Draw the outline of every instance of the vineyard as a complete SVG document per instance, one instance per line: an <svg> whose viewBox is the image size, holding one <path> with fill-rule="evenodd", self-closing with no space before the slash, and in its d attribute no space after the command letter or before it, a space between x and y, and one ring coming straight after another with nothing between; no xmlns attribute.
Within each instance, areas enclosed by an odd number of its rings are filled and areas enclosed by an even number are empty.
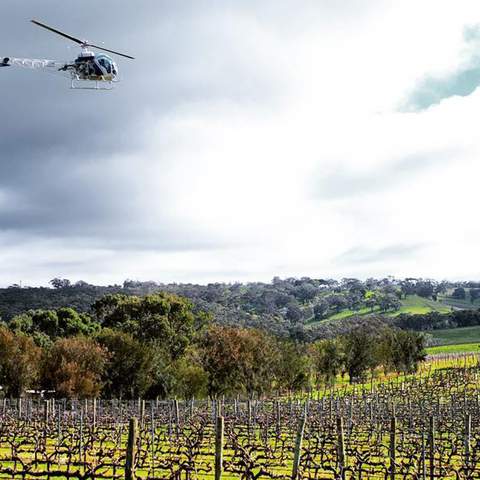
<svg viewBox="0 0 480 480"><path fill-rule="evenodd" d="M480 478L480 377L476 356L460 357L455 368L430 368L430 374L383 383L362 385L351 389L335 388L301 398L281 398L265 400L159 401L132 401L104 400L62 401L31 399L4 399L0 404L0 478L45 479L205 479L209 478L242 479L463 479Z"/></svg>

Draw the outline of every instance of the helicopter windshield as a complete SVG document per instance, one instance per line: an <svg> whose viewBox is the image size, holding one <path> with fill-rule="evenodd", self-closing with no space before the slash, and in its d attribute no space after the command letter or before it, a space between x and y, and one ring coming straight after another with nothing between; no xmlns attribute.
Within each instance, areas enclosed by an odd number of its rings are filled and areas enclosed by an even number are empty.
<svg viewBox="0 0 480 480"><path fill-rule="evenodd" d="M106 74L111 74L115 75L117 74L117 70L115 62L109 57L106 55L101 54L96 56L96 61L98 64Z"/></svg>

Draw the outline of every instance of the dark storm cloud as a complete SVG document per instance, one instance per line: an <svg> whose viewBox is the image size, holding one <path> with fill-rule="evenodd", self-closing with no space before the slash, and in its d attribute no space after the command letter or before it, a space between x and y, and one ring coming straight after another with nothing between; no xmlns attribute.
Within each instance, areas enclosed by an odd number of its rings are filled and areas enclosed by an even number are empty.
<svg viewBox="0 0 480 480"><path fill-rule="evenodd" d="M401 159L391 164L383 164L363 173L354 173L347 171L339 170L327 175L322 175L320 179L314 186L317 197L323 199L340 199L363 195L386 190L403 182L411 180L420 173L436 168L440 168L455 158L455 152L450 152L433 152L425 154L412 155Z"/></svg>
<svg viewBox="0 0 480 480"><path fill-rule="evenodd" d="M35 18L74 35L96 42L105 42L105 47L128 53L136 57L135 61L118 58L123 82L112 92L72 91L68 90L68 80L43 73L7 68L0 70L1 104L0 167L0 233L63 238L75 238L108 246L140 248L210 248L212 241L188 233L188 228L175 222L168 201L152 218L148 203L137 200L142 192L142 175L149 174L128 163L127 156L142 158L150 120L166 118L177 106L192 102L223 98L240 102L264 101L274 94L262 66L248 60L248 53L221 43L222 12L230 2L178 2L147 0L140 3L90 0L79 2L3 0L0 6L0 55L35 58L68 59L77 55L76 45L30 24L29 19ZM119 174L115 164L117 156L122 158L123 174ZM210 22L201 22L209 12L215 12ZM160 150L156 162L167 162Z"/></svg>

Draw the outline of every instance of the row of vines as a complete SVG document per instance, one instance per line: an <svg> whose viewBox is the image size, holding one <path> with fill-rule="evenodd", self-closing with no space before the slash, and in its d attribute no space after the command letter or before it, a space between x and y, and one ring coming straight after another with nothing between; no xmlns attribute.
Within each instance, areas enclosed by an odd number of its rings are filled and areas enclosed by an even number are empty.
<svg viewBox="0 0 480 480"><path fill-rule="evenodd" d="M435 370L423 377L414 377L395 382L359 387L351 391L331 390L310 398L283 398L263 400L145 401L126 402L117 400L49 401L34 399L0 399L0 478L47 479L120 479L127 478L150 479L291 479L480 479L480 370L471 362L461 367Z"/></svg>

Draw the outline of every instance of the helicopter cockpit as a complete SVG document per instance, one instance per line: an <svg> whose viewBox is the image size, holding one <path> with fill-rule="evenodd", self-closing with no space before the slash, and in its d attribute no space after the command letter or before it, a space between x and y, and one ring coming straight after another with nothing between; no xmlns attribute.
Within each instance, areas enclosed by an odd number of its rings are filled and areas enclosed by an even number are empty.
<svg viewBox="0 0 480 480"><path fill-rule="evenodd" d="M118 76L118 67L112 58L104 54L95 55L93 52L84 51L75 61L75 71L81 78L91 80L101 80L112 81Z"/></svg>
<svg viewBox="0 0 480 480"><path fill-rule="evenodd" d="M110 75L114 77L118 74L118 69L113 59L106 55L102 54L101 55L97 55L95 58L95 63L99 66L103 73L103 75Z"/></svg>

